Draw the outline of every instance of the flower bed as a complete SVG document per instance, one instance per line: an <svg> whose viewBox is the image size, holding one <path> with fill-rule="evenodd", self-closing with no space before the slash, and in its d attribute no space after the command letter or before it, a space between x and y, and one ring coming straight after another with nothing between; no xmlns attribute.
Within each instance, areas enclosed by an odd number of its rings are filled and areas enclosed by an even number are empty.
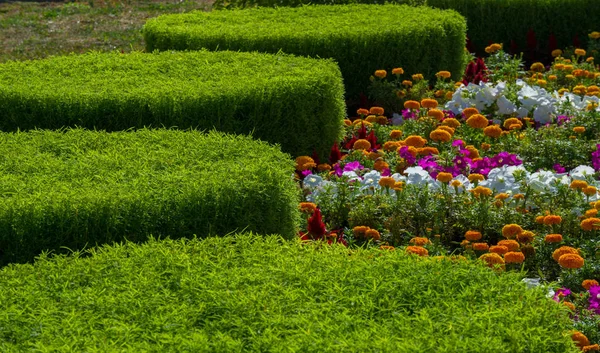
<svg viewBox="0 0 600 353"><path fill-rule="evenodd" d="M152 241L142 245L127 244L101 248L86 254L93 256L42 257L32 265L13 265L2 269L0 280L0 346L3 352L20 352L25 350L116 351L203 351L248 352L280 350L295 352L383 351L388 352L511 352L519 351L564 353L577 351L569 337L562 333L570 323L563 309L547 299L543 290L526 288L515 273L500 276L468 261L419 258L398 252L298 244L275 237L238 235L204 240Z"/></svg>
<svg viewBox="0 0 600 353"><path fill-rule="evenodd" d="M290 176L293 172L293 164L288 155L273 147L245 136L234 136L213 132L207 135L196 131L153 130L107 133L76 129L64 132L38 131L0 134L0 187L2 198L0 205L0 263L31 261L43 251L63 252L126 239L133 241L145 241L149 235L179 237L221 235L244 229L264 234L277 233L287 238L293 238L299 225L299 214L296 208L298 192Z"/></svg>
<svg viewBox="0 0 600 353"><path fill-rule="evenodd" d="M375 71L370 91L374 99L386 106L359 110L355 118L346 120L346 138L334 146L327 161L304 156L296 158L297 177L306 195L300 206L306 221L301 237L306 241L320 239L352 246L377 246L387 250L396 249L424 256L462 256L480 260L497 270L522 271L532 283L544 283L557 290L554 299L570 310L574 328L584 332L593 344L600 342L600 240L600 203L598 173L600 169L600 70L589 53L597 49L599 43L593 42L588 51L578 48L564 53L556 51L554 63L547 67L537 62L526 71L516 58L506 55L498 43L488 47L489 57L472 63L463 82L452 83L449 72L438 72L435 84L430 86L421 74L408 75L402 68ZM599 348L586 342L586 351Z"/></svg>

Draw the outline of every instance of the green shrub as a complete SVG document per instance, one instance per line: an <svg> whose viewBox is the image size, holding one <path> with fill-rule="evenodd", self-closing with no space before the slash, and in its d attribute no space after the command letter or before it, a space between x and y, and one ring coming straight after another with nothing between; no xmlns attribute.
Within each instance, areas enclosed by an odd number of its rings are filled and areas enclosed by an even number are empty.
<svg viewBox="0 0 600 353"><path fill-rule="evenodd" d="M125 132L107 133L76 129L63 132L37 131L0 134L0 263L30 261L43 250L61 251L63 247L74 249L121 240L144 241L148 235L192 236L223 235L233 231L245 229L266 234L277 233L289 238L296 236L299 224L298 197L297 187L292 179L294 164L290 157L273 147L245 136L235 136L214 132L204 134L196 131L156 130L141 129L135 133Z"/></svg>
<svg viewBox="0 0 600 353"><path fill-rule="evenodd" d="M577 36L583 48L587 40L587 33L600 30L600 2L593 0L387 0L386 3L405 4L416 6L424 5L436 8L456 10L467 19L468 31L468 36L480 56L484 53L484 48L492 42L504 43L506 48L510 47L510 41L514 39L517 51L528 51L527 35L530 29L534 32L536 40L535 50L538 55L549 56L550 52L549 42L551 33L555 35L557 48L565 48L573 45L573 39ZM299 6L309 4L322 4L333 5L359 3L370 4L383 2L375 0L216 0L212 8L245 8L259 6L265 7L284 6Z"/></svg>
<svg viewBox="0 0 600 353"><path fill-rule="evenodd" d="M149 54L92 53L40 60L0 64L0 130L11 131L37 128L54 129L66 126L76 126L114 131L147 126L210 129L239 134L253 133L254 137L281 144L283 150L294 155L311 154L315 148L323 156L341 135L344 115L343 86L339 69L333 61L307 59L285 55L268 55L256 53L211 52L202 51L189 53L168 52Z"/></svg>
<svg viewBox="0 0 600 353"><path fill-rule="evenodd" d="M570 322L565 309L546 297L543 289L527 289L516 273L498 275L483 266L470 263L418 258L400 251L384 252L376 249L352 251L340 246L303 245L276 237L261 238L250 234L202 240L150 241L145 245L125 244L91 251L92 256L42 257L33 265L10 265L0 271L0 348L5 352L32 350L48 351L99 352L115 351L148 352L342 352L578 352L566 332Z"/></svg>
<svg viewBox="0 0 600 353"><path fill-rule="evenodd" d="M527 37L529 30L533 30L536 40L536 51L549 56L549 39L551 34L555 34L557 48L563 48L573 45L573 38L577 35L583 47L587 41L587 34L594 30L598 30L600 26L600 2L595 0L448 0L427 0L427 5L438 8L447 9L454 9L467 18L469 38L480 54L490 42L504 43L506 49L510 48L510 41L514 40L518 51L528 51Z"/></svg>
<svg viewBox="0 0 600 353"><path fill-rule="evenodd" d="M460 78L465 66L464 50L466 26L464 18L452 11L443 11L429 8L392 5L345 5L341 6L306 6L295 8L260 8L240 10L203 12L199 11L183 14L163 15L148 21L143 30L147 51L172 49L181 50L206 48L212 50L222 49L276 53L280 51L293 54L336 59L341 69L348 98L354 98L368 86L370 76L375 70L402 67L409 73L421 73L432 79L439 70L449 70L455 79Z"/></svg>

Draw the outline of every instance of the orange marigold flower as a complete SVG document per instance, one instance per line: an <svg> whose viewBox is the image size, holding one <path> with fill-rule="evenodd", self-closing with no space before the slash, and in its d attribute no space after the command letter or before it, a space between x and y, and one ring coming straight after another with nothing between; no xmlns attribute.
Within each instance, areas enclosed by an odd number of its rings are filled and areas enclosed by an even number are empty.
<svg viewBox="0 0 600 353"><path fill-rule="evenodd" d="M469 126L473 128L482 129L486 127L489 123L488 119L484 116L480 114L475 114L468 118L466 122Z"/></svg>
<svg viewBox="0 0 600 353"><path fill-rule="evenodd" d="M390 133L390 139L395 139L393 140L400 138L403 134L404 133L400 130L392 130Z"/></svg>
<svg viewBox="0 0 600 353"><path fill-rule="evenodd" d="M490 149L491 147L491 145L487 143L482 143L480 147L482 150L486 151Z"/></svg>
<svg viewBox="0 0 600 353"><path fill-rule="evenodd" d="M369 114L369 110L368 110L364 108L361 108L357 110L357 114L361 116L365 116Z"/></svg>
<svg viewBox="0 0 600 353"><path fill-rule="evenodd" d="M353 143L353 149L358 150L368 150L371 148L371 144L368 140L364 139L359 139Z"/></svg>
<svg viewBox="0 0 600 353"><path fill-rule="evenodd" d="M296 169L300 171L311 169L317 166L316 165L316 164L312 158L308 156L300 156L295 159L296 164Z"/></svg>
<svg viewBox="0 0 600 353"><path fill-rule="evenodd" d="M415 254L423 257L428 256L428 251L426 248L419 246L407 246L406 249L407 252Z"/></svg>
<svg viewBox="0 0 600 353"><path fill-rule="evenodd" d="M470 230L465 233L465 238L470 241L476 241L481 239L482 237L482 236L481 232L473 230Z"/></svg>
<svg viewBox="0 0 600 353"><path fill-rule="evenodd" d="M552 57L557 57L561 56L563 52L559 49L556 49L551 52Z"/></svg>
<svg viewBox="0 0 600 353"><path fill-rule="evenodd" d="M378 160L376 159L381 158L385 155L384 154L382 151L378 150L377 152L373 151L367 153L366 155L369 160Z"/></svg>
<svg viewBox="0 0 600 353"><path fill-rule="evenodd" d="M452 174L450 173L445 172L441 172L436 176L436 180L437 180L443 183L447 183L451 181L453 178Z"/></svg>
<svg viewBox="0 0 600 353"><path fill-rule="evenodd" d="M436 73L436 77L446 79L451 77L451 73L448 71L440 71Z"/></svg>
<svg viewBox="0 0 600 353"><path fill-rule="evenodd" d="M488 244L484 242L479 242L477 243L473 243L472 245L472 249L476 251L486 251L490 248Z"/></svg>
<svg viewBox="0 0 600 353"><path fill-rule="evenodd" d="M532 242L534 239L535 235L533 232L529 231L523 231L522 233L518 234L517 235L517 241L524 244L528 244Z"/></svg>
<svg viewBox="0 0 600 353"><path fill-rule="evenodd" d="M588 196L592 196L596 194L597 192L597 188L594 186L589 185L589 186L586 187L580 190L584 193L584 194Z"/></svg>
<svg viewBox="0 0 600 353"><path fill-rule="evenodd" d="M409 242L410 244L414 244L416 246L423 246L427 244L430 244L431 242L428 238L424 237L413 237Z"/></svg>
<svg viewBox="0 0 600 353"><path fill-rule="evenodd" d="M489 267L493 268L497 266L501 267L499 268L504 268L504 264L505 264L504 260L501 256L496 253L491 252L493 253L487 253L480 256L479 259L485 262Z"/></svg>
<svg viewBox="0 0 600 353"><path fill-rule="evenodd" d="M367 122L372 123L376 122L377 118L375 115L368 115L364 120Z"/></svg>
<svg viewBox="0 0 600 353"><path fill-rule="evenodd" d="M332 169L332 166L326 163L322 163L322 164L317 165L317 170L322 172L323 171L327 171Z"/></svg>
<svg viewBox="0 0 600 353"><path fill-rule="evenodd" d="M375 122L378 124L382 125L386 125L388 124L388 120L385 116L381 115L378 115Z"/></svg>
<svg viewBox="0 0 600 353"><path fill-rule="evenodd" d="M429 136L431 140L438 142L447 142L451 141L452 137L452 135L447 131L440 129L436 129L431 132Z"/></svg>
<svg viewBox="0 0 600 353"><path fill-rule="evenodd" d="M520 244L516 241L511 239L507 239L503 240L500 240L497 245L507 247L508 251L513 251L513 252L519 249L520 248Z"/></svg>
<svg viewBox="0 0 600 353"><path fill-rule="evenodd" d="M572 339L579 348L581 348L590 344L590 342L588 338L582 333L579 331L574 331L571 337Z"/></svg>
<svg viewBox="0 0 600 353"><path fill-rule="evenodd" d="M411 87L413 85L412 81L408 80L404 80L402 81L402 85L403 85L407 87Z"/></svg>
<svg viewBox="0 0 600 353"><path fill-rule="evenodd" d="M479 114L479 112L477 108L473 107L468 107L470 108L465 108L462 112L463 115L465 119L467 119L473 115L478 114Z"/></svg>
<svg viewBox="0 0 600 353"><path fill-rule="evenodd" d="M374 164L374 169L380 172L381 172L385 169L389 168L389 164L382 159L378 159Z"/></svg>
<svg viewBox="0 0 600 353"><path fill-rule="evenodd" d="M439 150L437 148L433 147L423 147L418 150L418 154L423 156L430 155L437 155L439 154Z"/></svg>
<svg viewBox="0 0 600 353"><path fill-rule="evenodd" d="M423 108L432 109L437 108L438 104L437 100L428 98L426 98L421 100L421 105Z"/></svg>
<svg viewBox="0 0 600 353"><path fill-rule="evenodd" d="M486 187L480 186L478 186L474 188L469 191L476 197L485 196L489 196L493 194L492 190Z"/></svg>
<svg viewBox="0 0 600 353"><path fill-rule="evenodd" d="M407 109L417 110L420 109L420 103L416 101L412 100L407 100L409 101L404 102L404 108Z"/></svg>
<svg viewBox="0 0 600 353"><path fill-rule="evenodd" d="M580 56L584 56L586 55L586 51L583 49L575 49L574 53L576 54L574 55Z"/></svg>
<svg viewBox="0 0 600 353"><path fill-rule="evenodd" d="M386 70L376 70L374 74L374 76L375 76L382 79L386 77L387 75L387 74Z"/></svg>
<svg viewBox="0 0 600 353"><path fill-rule="evenodd" d="M581 133L585 132L586 128L582 126L578 126L573 128L573 132L577 133Z"/></svg>
<svg viewBox="0 0 600 353"><path fill-rule="evenodd" d="M542 215L535 217L535 222L539 224L543 224L544 222L544 218L546 217Z"/></svg>
<svg viewBox="0 0 600 353"><path fill-rule="evenodd" d="M594 217L598 214L598 210L594 208L586 211L584 215L586 218L590 218Z"/></svg>
<svg viewBox="0 0 600 353"><path fill-rule="evenodd" d="M413 80L416 81L423 80L424 78L425 77L421 74L413 74L412 77Z"/></svg>
<svg viewBox="0 0 600 353"><path fill-rule="evenodd" d="M420 148L424 146L427 142L427 140L417 135L409 135L404 141L407 147L408 146L412 146L418 148Z"/></svg>
<svg viewBox="0 0 600 353"><path fill-rule="evenodd" d="M560 257L558 261L560 266L564 268L571 269L576 269L580 268L584 266L584 260L580 255L576 254L565 254L561 256Z"/></svg>
<svg viewBox="0 0 600 353"><path fill-rule="evenodd" d="M396 191L401 191L404 187L405 183L403 181L399 181L395 183L393 189Z"/></svg>
<svg viewBox="0 0 600 353"><path fill-rule="evenodd" d="M525 195L518 193L520 194L517 194L513 195L513 199L517 200L521 200L525 198Z"/></svg>
<svg viewBox="0 0 600 353"><path fill-rule="evenodd" d="M430 109L427 114L429 116L434 118L439 121L442 121L445 115L444 115L443 111L442 111L438 109Z"/></svg>
<svg viewBox="0 0 600 353"><path fill-rule="evenodd" d="M357 226L353 227L353 235L358 238L364 237L366 233L370 228L367 226Z"/></svg>
<svg viewBox="0 0 600 353"><path fill-rule="evenodd" d="M592 286L598 286L600 285L598 281L591 279L587 279L582 282L582 287L589 291Z"/></svg>
<svg viewBox="0 0 600 353"><path fill-rule="evenodd" d="M563 301L565 302L562 302L562 304L569 308L571 311L575 311L576 309L575 305L572 303L567 301Z"/></svg>
<svg viewBox="0 0 600 353"><path fill-rule="evenodd" d="M545 66L540 62L536 62L532 64L530 68L531 71L542 72L545 70Z"/></svg>
<svg viewBox="0 0 600 353"><path fill-rule="evenodd" d="M544 241L547 243L558 243L562 242L563 238L561 234L548 234L547 236L546 234Z"/></svg>
<svg viewBox="0 0 600 353"><path fill-rule="evenodd" d="M495 196L495 199L500 200L505 200L509 198L511 196L507 193L500 193Z"/></svg>
<svg viewBox="0 0 600 353"><path fill-rule="evenodd" d="M300 211L302 212L311 213L315 211L317 207L315 203L309 202L300 202L299 207Z"/></svg>
<svg viewBox="0 0 600 353"><path fill-rule="evenodd" d="M373 229L368 229L365 233L365 237L368 238L370 238L374 240L379 240L380 238L380 234L377 230Z"/></svg>
<svg viewBox="0 0 600 353"><path fill-rule="evenodd" d="M480 157L479 152L473 145L470 145L466 146L466 148L467 151L468 149L469 153L468 157L472 159L476 159Z"/></svg>
<svg viewBox="0 0 600 353"><path fill-rule="evenodd" d="M511 130L516 129L521 129L523 125L523 124L519 119L515 118L509 118L505 120L503 124L504 127ZM512 129L510 128L513 127Z"/></svg>
<svg viewBox="0 0 600 353"><path fill-rule="evenodd" d="M379 115L383 115L384 113L384 108L376 106L374 106L370 108L369 112L370 114Z"/></svg>
<svg viewBox="0 0 600 353"><path fill-rule="evenodd" d="M489 248L489 250L491 253L495 253L501 255L502 255L508 252L509 248L503 245L494 245Z"/></svg>
<svg viewBox="0 0 600 353"><path fill-rule="evenodd" d="M502 130L500 126L498 125L493 125L485 127L483 131L484 135L493 138L498 138L501 136L502 132Z"/></svg>
<svg viewBox="0 0 600 353"><path fill-rule="evenodd" d="M396 68L392 69L392 74L396 75L400 75L404 74L404 72L403 68Z"/></svg>
<svg viewBox="0 0 600 353"><path fill-rule="evenodd" d="M459 187L463 185L459 180L451 180L453 181L449 184L453 187Z"/></svg>
<svg viewBox="0 0 600 353"><path fill-rule="evenodd" d="M580 224L581 228L586 231L589 231L596 230L600 229L600 219L595 217L591 217L591 218L584 219Z"/></svg>
<svg viewBox="0 0 600 353"><path fill-rule="evenodd" d="M468 175L468 180L473 183L473 182L477 181L481 181L485 180L485 177L481 174L475 173L473 173Z"/></svg>
<svg viewBox="0 0 600 353"><path fill-rule="evenodd" d="M560 224L562 221L562 217L558 215L546 215L543 220L543 224L548 225L553 225Z"/></svg>
<svg viewBox="0 0 600 353"><path fill-rule="evenodd" d="M558 262L558 261L562 255L569 254L579 254L578 250L572 247L566 246L561 246L561 247L555 250L552 255L553 259Z"/></svg>
<svg viewBox="0 0 600 353"><path fill-rule="evenodd" d="M379 180L378 184L383 187L385 187L392 188L396 182L394 178L390 177L381 177Z"/></svg>
<svg viewBox="0 0 600 353"><path fill-rule="evenodd" d="M454 128L456 128L460 126L461 124L457 119L453 118L448 118L443 120L442 125L448 126Z"/></svg>
<svg viewBox="0 0 600 353"><path fill-rule="evenodd" d="M392 151L396 151L398 148L399 147L397 142L395 141L388 141L384 143L383 148L384 150L389 152Z"/></svg>
<svg viewBox="0 0 600 353"><path fill-rule="evenodd" d="M522 263L525 259L524 253L520 252L510 251L503 255L505 256L504 257L505 263Z"/></svg>
<svg viewBox="0 0 600 353"><path fill-rule="evenodd" d="M583 353L588 352L595 351L599 351L600 349L600 345L598 344L592 344L594 345L589 345L583 346L582 351Z"/></svg>
<svg viewBox="0 0 600 353"><path fill-rule="evenodd" d="M509 239L513 239L519 234L523 232L523 231L522 227L516 224L507 224L509 225L505 225L502 229L502 234L505 238Z"/></svg>

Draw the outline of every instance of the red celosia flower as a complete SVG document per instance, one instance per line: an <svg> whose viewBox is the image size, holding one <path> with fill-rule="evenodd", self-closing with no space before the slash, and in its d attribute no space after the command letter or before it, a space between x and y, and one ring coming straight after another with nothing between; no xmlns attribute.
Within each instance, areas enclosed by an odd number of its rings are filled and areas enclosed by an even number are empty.
<svg viewBox="0 0 600 353"><path fill-rule="evenodd" d="M332 165L336 163L341 159L342 155L339 149L338 144L336 141L331 148L329 159L330 164Z"/></svg>
<svg viewBox="0 0 600 353"><path fill-rule="evenodd" d="M325 225L322 220L321 210L318 207L314 212L312 216L308 219L308 223L307 228L308 232L311 236L312 239L321 239L325 235L326 231Z"/></svg>

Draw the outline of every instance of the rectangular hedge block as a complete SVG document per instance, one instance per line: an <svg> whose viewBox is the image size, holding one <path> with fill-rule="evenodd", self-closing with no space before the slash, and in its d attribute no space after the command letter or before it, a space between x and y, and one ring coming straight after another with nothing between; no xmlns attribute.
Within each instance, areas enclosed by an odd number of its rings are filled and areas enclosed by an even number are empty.
<svg viewBox="0 0 600 353"><path fill-rule="evenodd" d="M600 30L600 1L594 0L424 0L428 6L445 9L454 9L467 19L469 38L479 53L484 55L484 48L492 42L504 43L506 50L510 49L512 39L519 52L523 51L527 54L532 50L537 53L536 59L540 61L540 53L549 59L551 49L563 49L574 45L575 36L580 41L579 48L585 48L588 33ZM551 48L550 37L553 33L555 37L555 47Z"/></svg>
<svg viewBox="0 0 600 353"><path fill-rule="evenodd" d="M194 49L258 51L276 53L281 51L291 54L336 59L341 69L348 98L355 98L361 92L365 92L371 75L378 69L391 69L395 67L403 67L407 73L421 73L431 79L440 70L450 70L455 80L461 77L465 66L464 53L466 26L464 18L455 12L428 8L393 5L342 5L338 6L306 6L294 8L258 8L239 10L203 12L199 11L183 14L164 15L147 21L143 29L147 51L175 49L179 50Z"/></svg>
<svg viewBox="0 0 600 353"><path fill-rule="evenodd" d="M81 249L88 246L122 240L143 241L148 235L184 237L191 236L223 235L233 231L246 229L264 234L278 233L287 238L295 237L299 225L298 192L292 177L295 165L289 156L264 142L254 140L247 136L236 136L215 132L204 134L197 131L159 130L141 129L135 133L125 132L109 133L75 129L64 132L37 131L0 134L0 264L28 261L45 250Z"/></svg>
<svg viewBox="0 0 600 353"><path fill-rule="evenodd" d="M260 237L246 234L205 240L151 241L144 245L128 244L95 249L84 256L41 258L34 264L10 266L0 270L0 348L4 353L29 351L92 352L393 352L481 353L530 352L561 353L578 352L567 331L573 326L566 309L547 297L543 288L527 289L518 273L497 274L488 268L465 261L417 257L400 251L350 250L343 247L283 241L278 237Z"/></svg>
<svg viewBox="0 0 600 353"><path fill-rule="evenodd" d="M166 127L212 129L239 134L253 133L253 137L280 144L283 150L295 156L311 154L315 150L324 156L333 143L341 137L345 111L341 73L332 60L317 60L287 55L272 55L255 53L216 52L200 51L196 52L165 52L154 54L93 53L40 60L0 64L0 131L12 131L36 128L53 129L69 126L75 126L112 131L146 127Z"/></svg>

